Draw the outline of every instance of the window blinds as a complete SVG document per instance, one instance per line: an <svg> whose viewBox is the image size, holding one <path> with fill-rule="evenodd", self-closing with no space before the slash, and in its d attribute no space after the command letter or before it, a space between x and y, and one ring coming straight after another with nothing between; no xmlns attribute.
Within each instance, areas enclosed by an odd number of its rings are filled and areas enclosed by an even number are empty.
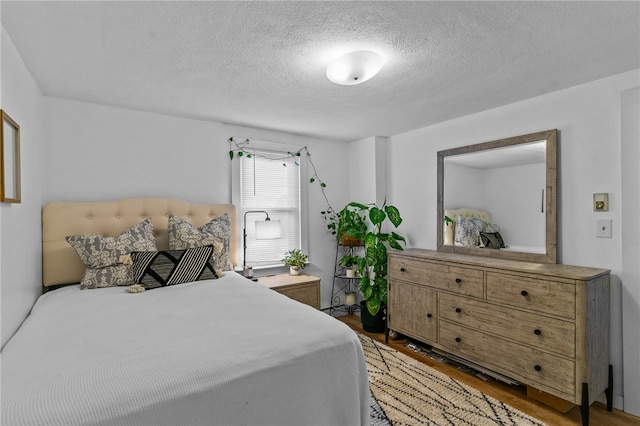
<svg viewBox="0 0 640 426"><path fill-rule="evenodd" d="M280 261L288 250L301 247L300 180L300 168L296 163L297 158L289 157L287 153L268 151L254 151L249 159L246 155L240 158L240 217L244 219L244 215L246 211L262 210L266 211L272 220L281 220L281 239L257 240L255 236L255 222L265 220L266 216L262 213L249 213L246 217L246 259L242 260L249 266L256 267L274 265L282 265Z"/></svg>

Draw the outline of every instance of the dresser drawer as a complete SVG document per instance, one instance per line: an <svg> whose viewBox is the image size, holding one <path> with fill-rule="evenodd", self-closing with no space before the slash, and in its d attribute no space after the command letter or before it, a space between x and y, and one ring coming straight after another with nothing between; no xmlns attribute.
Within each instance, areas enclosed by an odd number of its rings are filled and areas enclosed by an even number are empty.
<svg viewBox="0 0 640 426"><path fill-rule="evenodd" d="M487 300L542 312L573 319L575 318L575 285L571 284L552 281L535 279L523 276L502 274L494 272L487 272Z"/></svg>
<svg viewBox="0 0 640 426"><path fill-rule="evenodd" d="M480 298L484 297L483 272L482 270L438 263L409 259L392 257L389 263L389 277L424 285L438 289L445 290L461 294Z"/></svg>
<svg viewBox="0 0 640 426"><path fill-rule="evenodd" d="M486 366L493 366L496 370L532 386L543 388L549 388L568 396L572 399L575 393L575 362L496 337L492 336L455 324L445 321L440 321L440 344L461 357L474 361Z"/></svg>
<svg viewBox="0 0 640 426"><path fill-rule="evenodd" d="M440 318L466 326L473 329L490 333L543 350L556 353L573 358L575 354L575 323L525 312L453 295L442 293L439 299L439 312Z"/></svg>

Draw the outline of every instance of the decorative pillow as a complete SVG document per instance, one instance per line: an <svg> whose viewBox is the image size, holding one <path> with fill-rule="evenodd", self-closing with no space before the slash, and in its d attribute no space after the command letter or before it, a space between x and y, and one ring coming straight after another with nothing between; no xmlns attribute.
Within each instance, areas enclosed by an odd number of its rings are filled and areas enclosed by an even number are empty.
<svg viewBox="0 0 640 426"><path fill-rule="evenodd" d="M479 244L479 239L480 225L476 219L469 219L458 216L456 221L455 230L455 238L454 243L456 246L473 247L477 247Z"/></svg>
<svg viewBox="0 0 640 426"><path fill-rule="evenodd" d="M152 251L133 252L131 256L134 282L143 285L146 289L150 289L209 279L217 279L218 276L213 265L212 256L214 249L212 245L208 245L184 250Z"/></svg>
<svg viewBox="0 0 640 426"><path fill-rule="evenodd" d="M504 242L499 232L480 232L481 246L487 248L497 249L504 248L505 246Z"/></svg>
<svg viewBox="0 0 640 426"><path fill-rule="evenodd" d="M170 250L180 250L207 245L214 245L214 250L213 257L215 270L232 270L232 266L230 263L230 254L231 222L227 213L214 219L209 222L198 229L190 223L170 213L168 224L169 246Z"/></svg>
<svg viewBox="0 0 640 426"><path fill-rule="evenodd" d="M129 285L133 283L133 278L130 265L126 264L120 259L134 251L142 251L157 250L151 217L143 221L115 237L111 237L100 235L83 235L66 237L67 242L73 247L85 266L85 273L80 284L82 289L107 287L119 285Z"/></svg>

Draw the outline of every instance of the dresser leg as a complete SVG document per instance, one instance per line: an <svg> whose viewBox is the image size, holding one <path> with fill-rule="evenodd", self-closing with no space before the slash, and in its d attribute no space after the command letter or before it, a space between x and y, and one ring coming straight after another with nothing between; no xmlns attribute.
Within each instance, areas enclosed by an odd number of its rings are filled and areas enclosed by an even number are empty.
<svg viewBox="0 0 640 426"><path fill-rule="evenodd" d="M588 384L583 382L582 387L582 403L580 409L582 420L582 426L588 426L589 422L589 403Z"/></svg>
<svg viewBox="0 0 640 426"><path fill-rule="evenodd" d="M612 411L613 396L613 370L612 365L609 365L608 374L608 386L605 392L607 403L607 409L608 411Z"/></svg>

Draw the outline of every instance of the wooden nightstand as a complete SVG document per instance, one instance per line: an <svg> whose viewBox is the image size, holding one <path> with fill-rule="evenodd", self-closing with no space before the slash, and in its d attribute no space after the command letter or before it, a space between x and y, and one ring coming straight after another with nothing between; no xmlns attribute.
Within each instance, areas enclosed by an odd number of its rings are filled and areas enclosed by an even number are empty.
<svg viewBox="0 0 640 426"><path fill-rule="evenodd" d="M287 274L279 274L281 275L267 276L258 278L258 283L264 286L272 289L295 300L313 307L320 310L320 278L308 275L301 275L295 276Z"/></svg>

